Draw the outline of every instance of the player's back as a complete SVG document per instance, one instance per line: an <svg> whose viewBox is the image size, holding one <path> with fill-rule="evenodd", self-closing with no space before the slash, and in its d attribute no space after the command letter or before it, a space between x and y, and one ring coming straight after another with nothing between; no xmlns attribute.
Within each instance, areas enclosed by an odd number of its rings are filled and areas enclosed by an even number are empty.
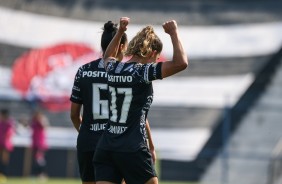
<svg viewBox="0 0 282 184"><path fill-rule="evenodd" d="M85 147L91 147L95 146L103 131L107 122L109 116L108 105L107 78L107 74L104 68L104 63L102 59L98 59L80 67L75 77L75 79L71 97L72 102L78 103L83 105L82 123L79 131L78 140L84 145L88 144L90 146L82 146Z"/></svg>
<svg viewBox="0 0 282 184"><path fill-rule="evenodd" d="M159 79L161 78L160 69L161 64L152 63L146 64L142 64L134 62L124 63L115 61L111 61L107 66L109 91L110 111L109 123L107 125L106 132L107 136L103 136L104 138L101 145L104 149L108 149L118 151L134 151L146 145L146 134L145 127L147 114L153 99L153 91L152 80Z"/></svg>

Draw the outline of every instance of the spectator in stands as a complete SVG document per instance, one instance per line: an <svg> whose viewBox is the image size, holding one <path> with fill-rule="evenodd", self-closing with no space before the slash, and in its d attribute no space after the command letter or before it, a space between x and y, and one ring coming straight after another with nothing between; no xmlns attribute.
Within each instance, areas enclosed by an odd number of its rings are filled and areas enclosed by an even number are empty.
<svg viewBox="0 0 282 184"><path fill-rule="evenodd" d="M71 101L71 112L70 114L73 125L79 133L77 139L77 160L78 158L80 176L83 184L95 184L95 179L93 162L92 162L97 142L103 132L109 117L108 106L107 76L105 71L103 59L100 58L80 67L76 75L70 99ZM118 26L111 21L107 21L104 25L101 41L101 46L103 53L104 53L115 34ZM117 54L120 61L123 59L123 52L127 46L127 34L122 34L121 43ZM155 162L156 156L150 130L149 123L148 120L146 126L148 133L150 151ZM83 105L83 118L80 114Z"/></svg>
<svg viewBox="0 0 282 184"><path fill-rule="evenodd" d="M13 149L12 137L15 131L15 123L14 119L10 117L9 110L7 109L2 109L0 112L0 182L3 182L3 184L6 180L7 171L7 167L9 163L10 158L10 154Z"/></svg>
<svg viewBox="0 0 282 184"><path fill-rule="evenodd" d="M46 138L46 129L49 125L49 121L42 111L38 110L36 110L33 115L32 117L30 126L32 131L32 145L33 165L33 173L38 176L42 178L46 178L47 177L46 170L46 163L45 154L48 148Z"/></svg>
<svg viewBox="0 0 282 184"><path fill-rule="evenodd" d="M175 74L185 69L188 65L188 59L180 40L176 20L168 21L163 24L164 31L169 34L172 42L173 50L173 57L171 61L155 63L162 50L162 43L158 36L156 35L152 26L146 26L130 41L125 55L131 58L125 63L118 62L117 55L117 50L120 48L122 36L127 29L129 18L123 16L120 20L120 27L108 47L104 55L104 60L105 66L108 76L108 86L110 93L110 109L110 116L104 132L99 140L94 157L97 184L115 184L120 183L122 177L124 177L126 183L143 184L157 184L158 180L154 166L146 144L144 125L151 104L153 99L153 93L152 80L161 79Z"/></svg>

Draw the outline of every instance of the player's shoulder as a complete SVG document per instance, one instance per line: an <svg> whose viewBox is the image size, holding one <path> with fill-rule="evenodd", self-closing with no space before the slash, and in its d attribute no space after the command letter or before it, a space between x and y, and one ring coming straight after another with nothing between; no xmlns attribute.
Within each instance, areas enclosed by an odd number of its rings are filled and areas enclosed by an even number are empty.
<svg viewBox="0 0 282 184"><path fill-rule="evenodd" d="M145 69L156 65L156 63L144 63L146 64L142 63L133 63L131 66L136 70L144 70Z"/></svg>
<svg viewBox="0 0 282 184"><path fill-rule="evenodd" d="M116 67L118 67L120 65L121 61L119 61L115 58L113 57L109 57L105 59L106 66L106 70L107 72L114 71L115 71Z"/></svg>
<svg viewBox="0 0 282 184"><path fill-rule="evenodd" d="M85 64L80 67L80 70L91 70L100 68L104 68L104 62L102 58L98 58L98 59L91 61Z"/></svg>
<svg viewBox="0 0 282 184"><path fill-rule="evenodd" d="M83 65L85 67L97 66L101 63L103 63L103 59L101 58L97 58L99 59L96 59L90 62Z"/></svg>

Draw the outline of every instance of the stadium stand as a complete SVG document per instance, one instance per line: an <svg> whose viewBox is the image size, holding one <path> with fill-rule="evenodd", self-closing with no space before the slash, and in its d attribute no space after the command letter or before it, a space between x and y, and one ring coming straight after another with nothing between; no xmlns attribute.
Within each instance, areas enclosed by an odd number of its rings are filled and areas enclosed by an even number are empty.
<svg viewBox="0 0 282 184"><path fill-rule="evenodd" d="M161 128L170 131L174 129L190 130L194 129L209 129L211 136L203 145L194 159L189 161L166 159L160 161L161 173L160 180L167 180L200 181L204 183L218 183L222 182L237 183L247 184L263 182L267 181L268 158L270 153L277 142L281 128L278 120L282 119L277 109L281 108L281 89L275 80L279 74L274 77L271 84L272 88L268 87L264 95L264 87L269 85L269 80L274 73L263 74L265 72L274 71L279 62L270 55L258 55L243 57L234 57L194 58L190 59L189 70L179 73L175 78L192 77L226 77L236 75L242 75L250 73L256 77L254 81L257 85L250 86L246 92L229 112L232 116L230 131L227 136L232 134L230 142L226 142L221 139L222 131L226 109L219 107L193 106L171 106L153 104L149 114L152 130ZM138 1L134 0L125 0L121 1L111 0L48 0L11 0L0 2L1 7L57 17L63 17L75 20L103 21L124 16L123 12L127 10L126 15L132 18L134 24L147 24L149 19L152 24L162 24L164 20L174 18L184 25L200 25L204 26L241 24L248 23L257 23L281 21L282 14L281 10L282 2L275 0L262 1L242 0L237 1L231 0L181 0L167 1L157 0L153 1L149 0ZM70 177L77 176L77 168L75 160L75 137L69 139L73 144L66 143L61 148L55 147L50 150L47 159L49 164L47 173L52 177ZM11 67L15 59L30 48L0 42L0 66ZM17 120L30 113L32 104L26 101L1 99L0 108L7 107L13 110L12 114ZM28 170L22 171L29 165L19 159L28 154L28 150L23 147L19 146L12 156L12 164L18 167L10 171L10 175L23 176L28 174ZM69 118L69 112L62 112L54 113L45 111L49 118L52 128L73 128ZM220 152L224 144L227 144L228 161L222 162L222 156L225 152ZM262 95L261 100L255 100ZM268 118L273 122L267 123ZM58 168L57 162L62 163ZM253 171L247 175L249 170ZM187 142L182 141L183 145ZM267 79L260 78L267 77Z"/></svg>
<svg viewBox="0 0 282 184"><path fill-rule="evenodd" d="M28 48L24 48L12 45L0 43L1 56L0 57L0 65L2 66L11 67L16 58L20 55L28 50Z"/></svg>
<svg viewBox="0 0 282 184"><path fill-rule="evenodd" d="M282 126L281 121L282 117L281 113L282 105L281 95L282 91L282 48L269 62L258 75L252 86L247 90L246 95L250 98L246 98L237 104L243 103L244 106L239 107L234 111L235 107L230 111L231 119L229 123L230 133L234 131L233 135L231 134L230 141L226 142L222 142L222 150L211 165L202 179L202 183L215 183L226 182L230 184L237 183L247 184L252 183L263 184L268 182L270 161L274 149L281 139L281 130Z"/></svg>
<svg viewBox="0 0 282 184"><path fill-rule="evenodd" d="M251 0L198 0L153 0L155 1L147 0L140 1L136 0L125 0L121 1L109 0L51 0L47 1L41 0L10 0L8 1L2 1L0 5L15 9L42 14L79 19L97 21L104 21L106 16L110 18L124 16L124 11L126 11L126 15L132 18L136 24L147 24L149 19L153 23L158 24L162 24L164 20L170 19L172 17L180 21L181 24L190 25L206 25L227 24L250 23L281 21L281 10L282 2L275 0L267 0L269 1L259 0L255 1Z"/></svg>

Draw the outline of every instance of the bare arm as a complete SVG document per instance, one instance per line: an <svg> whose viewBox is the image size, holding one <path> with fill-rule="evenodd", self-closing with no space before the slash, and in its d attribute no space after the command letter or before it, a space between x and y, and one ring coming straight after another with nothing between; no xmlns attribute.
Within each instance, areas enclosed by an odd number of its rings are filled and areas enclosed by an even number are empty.
<svg viewBox="0 0 282 184"><path fill-rule="evenodd" d="M108 62L111 58L115 58L117 55L121 39L124 33L127 29L127 25L128 25L130 19L127 17L121 17L120 20L120 25L118 30L114 37L108 46L104 54L104 56L105 66L106 66Z"/></svg>
<svg viewBox="0 0 282 184"><path fill-rule="evenodd" d="M74 126L75 127L77 131L79 131L80 125L82 121L82 118L80 114L81 109L82 105L81 104L73 103L72 101L71 106L71 108L70 117Z"/></svg>
<svg viewBox="0 0 282 184"><path fill-rule="evenodd" d="M162 65L162 76L163 78L168 77L177 73L185 69L188 65L188 59L187 55L184 50L180 39L179 36L177 25L176 21L174 20L170 21L168 21L163 24L164 31L168 34L170 35L172 44L173 46L173 56L172 61L164 62Z"/></svg>
<svg viewBox="0 0 282 184"><path fill-rule="evenodd" d="M156 161L156 154L152 138L151 133L150 127L148 119L146 119L146 127L148 139L149 148L151 155L152 153L152 157L154 164Z"/></svg>

